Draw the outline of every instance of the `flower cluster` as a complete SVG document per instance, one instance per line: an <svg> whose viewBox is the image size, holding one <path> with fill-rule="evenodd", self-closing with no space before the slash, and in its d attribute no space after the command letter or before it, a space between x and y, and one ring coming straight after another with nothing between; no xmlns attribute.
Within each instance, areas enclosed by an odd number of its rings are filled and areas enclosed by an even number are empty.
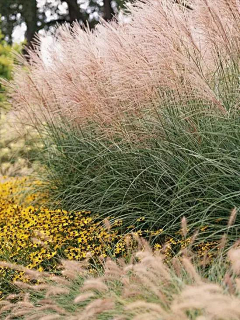
<svg viewBox="0 0 240 320"><path fill-rule="evenodd" d="M111 250L112 244L120 239L116 228L107 230L103 225L95 221L89 211L69 212L58 209L53 211L43 207L37 208L31 205L27 206L18 204L14 195L19 187L26 181L22 179L17 182L10 180L1 184L0 193L0 238L1 256L13 262L21 263L30 268L46 269L51 260L51 266L56 256L71 259L79 260L86 257L87 251L93 255L104 255Z"/></svg>
<svg viewBox="0 0 240 320"><path fill-rule="evenodd" d="M104 224L98 217L92 215L90 211L69 212L61 209L51 210L45 207L43 201L42 206L33 206L32 204L36 199L37 195L29 192L30 185L38 184L40 182L32 182L25 178L11 179L8 178L0 183L0 260L2 260L20 264L31 269L34 268L40 271L44 271L58 272L59 259L81 260L85 258L89 255L92 257L105 257L110 254L114 257L122 256L127 258L137 246L137 238L142 237L149 239L163 234L164 240L164 233L163 229L155 230L141 230L141 225L146 218L143 217L138 218L135 223L127 228L128 236L123 228L121 220L116 220L111 224L107 219ZM187 247L191 241L190 237L185 239L175 238L165 238L165 244L155 243L154 250L160 250L164 253L166 257L171 258L176 250ZM13 272L6 268L0 268L0 275L1 279L20 280L25 280L23 272ZM198 255L203 255L206 250L209 251L212 243L208 245L200 245L197 249ZM25 190L25 196L21 197L21 190Z"/></svg>

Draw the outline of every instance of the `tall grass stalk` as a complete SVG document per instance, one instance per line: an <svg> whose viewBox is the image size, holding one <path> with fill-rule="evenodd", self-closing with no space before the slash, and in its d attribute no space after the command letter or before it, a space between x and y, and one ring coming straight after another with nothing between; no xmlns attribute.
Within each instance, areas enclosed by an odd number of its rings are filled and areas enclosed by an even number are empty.
<svg viewBox="0 0 240 320"><path fill-rule="evenodd" d="M175 258L169 265L164 262L164 256L156 252L152 252L148 244L140 239L140 246L142 250L132 255L130 263L108 259L103 262L104 267L95 275L89 272L88 262L62 261L62 275L57 276L30 270L29 278L38 280L39 284L16 282L15 285L21 290L19 294L11 294L1 301L0 308L0 317L7 319L19 318L28 320L33 319L44 320L49 319L70 319L75 320L80 319L85 320L90 319L103 320L107 319L142 320L148 319L155 320L159 319L166 320L180 319L185 320L215 320L227 319L236 320L240 319L239 296L239 251L239 247L231 248L225 258L220 257L221 265L217 259L208 270L203 271L197 264L202 261L185 255ZM0 262L0 264L15 269L22 270L21 266Z"/></svg>
<svg viewBox="0 0 240 320"><path fill-rule="evenodd" d="M11 97L16 109L24 114L33 121L41 120L43 115L57 120L59 115L66 117L72 122L87 126L89 121L98 123L108 134L122 131L122 122L132 125L132 118L145 118L147 109L147 116L155 119L155 106L162 108L171 101L177 109L183 102L202 100L211 106L212 111L224 115L239 107L239 96L240 12L237 0L197 0L192 3L193 10L189 10L172 0L150 0L145 2L137 2L129 8L129 17L131 21L125 24L115 21L111 23L102 23L92 32L83 29L77 24L72 28L66 25L57 29L52 45L42 53L40 44L34 52L30 52L30 61L24 62L25 68L16 68ZM126 114L131 116L126 119Z"/></svg>

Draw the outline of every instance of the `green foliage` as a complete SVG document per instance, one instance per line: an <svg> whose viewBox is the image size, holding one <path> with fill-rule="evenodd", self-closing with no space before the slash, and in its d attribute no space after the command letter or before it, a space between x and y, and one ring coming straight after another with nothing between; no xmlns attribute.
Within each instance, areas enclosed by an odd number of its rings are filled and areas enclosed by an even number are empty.
<svg viewBox="0 0 240 320"><path fill-rule="evenodd" d="M0 29L0 81L2 77L4 80L9 80L11 79L13 66L14 60L13 51L20 51L20 46L18 45L11 46L7 44L1 31ZM0 82L0 108L6 105L6 93L3 85Z"/></svg>
<svg viewBox="0 0 240 320"><path fill-rule="evenodd" d="M169 107L159 114L159 123L153 123L145 121L144 125L150 136L143 141L131 143L116 138L104 139L92 130L85 132L67 125L63 127L50 126L45 141L46 151L42 156L41 162L45 164L46 172L45 180L49 182L51 200L60 204L66 210L77 210L87 208L94 212L100 212L104 215L110 215L117 219L122 218L128 226L136 219L142 216L147 217L142 228L162 228L171 234L176 231L182 217L186 216L190 226L197 228L207 223L213 227L216 234L225 226L230 210L234 207L240 207L240 141L239 137L240 127L240 117L233 112L227 116L219 116L200 112L202 110L207 110L207 106L199 102L200 106L198 113L196 106L192 107L191 122L186 119L190 114L190 110L180 110ZM223 224L215 224L217 218L222 218ZM237 226L240 221L237 217ZM154 129L154 134L150 135Z"/></svg>
<svg viewBox="0 0 240 320"><path fill-rule="evenodd" d="M0 30L0 77L8 80L11 78L12 64L11 46L7 45L5 41L3 40L3 36ZM5 100L4 90L2 85L0 83L0 104L2 105Z"/></svg>

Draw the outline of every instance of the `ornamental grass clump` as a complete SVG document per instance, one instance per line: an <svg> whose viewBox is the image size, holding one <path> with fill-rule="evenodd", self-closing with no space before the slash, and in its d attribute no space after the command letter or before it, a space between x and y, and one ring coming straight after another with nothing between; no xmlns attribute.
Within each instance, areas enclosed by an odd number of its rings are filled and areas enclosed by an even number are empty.
<svg viewBox="0 0 240 320"><path fill-rule="evenodd" d="M230 249L226 258L219 254L212 267L201 271L199 267L201 260L196 260L189 249L182 257L177 257L168 265L164 263L164 256L157 252L153 253L148 244L139 238L139 246L142 250L132 255L130 263L126 263L121 260L115 262L108 257L103 263L103 270L99 270L98 275L89 274L87 267L88 262L62 261L62 275L54 276L48 273L40 273L36 271L31 273L31 278L39 282L35 285L23 283L18 281L14 284L20 288L19 294L11 294L1 301L0 312L2 319L23 319L27 320L66 319L78 320L97 319L139 320L152 319L172 320L176 319L187 320L236 320L240 319L239 295L240 285L239 272L239 243ZM8 267L21 270L21 266L12 265Z"/></svg>
<svg viewBox="0 0 240 320"><path fill-rule="evenodd" d="M226 118L198 114L194 116L198 126L197 131L192 127L193 123L187 121L180 110L165 110L161 115L161 121L158 125L158 134L139 143L132 143L122 140L110 141L90 132L81 132L79 128L68 125L62 125L48 132L45 141L45 153L41 155L45 166L45 174L41 178L48 186L49 198L53 202L59 202L61 207L67 210L80 210L85 207L94 212L99 212L102 218L121 219L125 228L131 225L135 226L136 219L146 217L141 226L143 230L157 230L162 229L170 235L178 231L179 222L183 216L187 217L190 227L193 231L205 225L209 226L204 235L214 241L211 237L219 238L226 227L230 210L235 207L239 210L240 206L240 117L236 115L230 115ZM229 232L236 238L239 228L239 216L236 216L235 225Z"/></svg>
<svg viewBox="0 0 240 320"><path fill-rule="evenodd" d="M57 115L69 118L72 122L87 126L89 122L97 122L101 129L111 134L115 132L125 134L122 122L129 124L128 131L138 125L137 119L158 119L157 111L171 102L177 108L183 105L191 105L196 101L204 102L204 112L208 109L217 114L226 115L229 110L233 111L237 108L239 89L239 41L240 17L238 0L201 0L191 1L192 11L182 4L186 1L150 0L145 2L137 2L128 7L130 21L124 24L118 21L99 24L94 31L84 30L77 24L73 27L65 25L57 29L51 46L43 53L40 45L30 54L29 62L25 62L25 68L16 69L11 98L18 112L25 112L32 121L40 120L43 115L48 118L58 120Z"/></svg>
<svg viewBox="0 0 240 320"><path fill-rule="evenodd" d="M181 1L161 0L150 0L145 2L137 2L129 7L129 22L125 24L116 21L100 24L94 31L84 30L77 24L73 27L63 26L56 30L53 46L43 53L39 45L34 52L29 52L29 58L22 69L16 68L14 80L10 85L12 89L11 99L23 122L26 116L40 131L46 152L40 152L39 158L45 169L45 174L41 174L41 179L48 184L50 204L54 210L57 205L68 211L77 211L86 208L94 213L101 213L102 218L122 219L125 228L142 216L146 218L142 228L153 230L164 229L171 235L177 232L180 220L185 215L192 230L207 224L211 226L206 232L205 237L218 240L226 226L229 211L240 206L240 127L239 104L240 18L239 5L236 0L197 0L190 3L191 10ZM229 229L234 239L239 229L239 216L234 227ZM215 223L220 217L221 223Z"/></svg>

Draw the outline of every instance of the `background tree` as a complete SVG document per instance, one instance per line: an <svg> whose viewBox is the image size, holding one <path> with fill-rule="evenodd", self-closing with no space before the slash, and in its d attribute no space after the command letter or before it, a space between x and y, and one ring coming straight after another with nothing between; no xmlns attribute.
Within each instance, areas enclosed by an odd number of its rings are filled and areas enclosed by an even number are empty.
<svg viewBox="0 0 240 320"><path fill-rule="evenodd" d="M31 43L30 42L35 34L43 24L46 19L45 12L38 10L37 4L37 0L7 0L0 3L0 13L2 17L1 20L1 27L6 40L10 43L12 42L12 34L15 27L20 25L24 22L26 25L26 32L25 34L27 42Z"/></svg>
<svg viewBox="0 0 240 320"><path fill-rule="evenodd" d="M124 0L103 0L103 4L97 0L90 0L87 7L85 6L77 0L46 0L40 3L40 0L6 0L0 2L0 13L2 17L2 28L5 38L8 43L12 43L12 35L15 27L25 23L26 29L25 38L29 46L35 34L42 29L46 30L58 23L60 24L66 22L73 23L75 20L82 24L88 23L90 28L94 27L101 17L108 21L112 19L113 15L118 12L119 8L123 7ZM67 9L65 13L61 8L64 3Z"/></svg>
<svg viewBox="0 0 240 320"><path fill-rule="evenodd" d="M62 3L66 2L68 6L68 10L69 20L70 22L77 21L83 21L87 18L85 17L84 17L80 9L80 5L79 7L77 0L65 0L67 1L61 0Z"/></svg>

